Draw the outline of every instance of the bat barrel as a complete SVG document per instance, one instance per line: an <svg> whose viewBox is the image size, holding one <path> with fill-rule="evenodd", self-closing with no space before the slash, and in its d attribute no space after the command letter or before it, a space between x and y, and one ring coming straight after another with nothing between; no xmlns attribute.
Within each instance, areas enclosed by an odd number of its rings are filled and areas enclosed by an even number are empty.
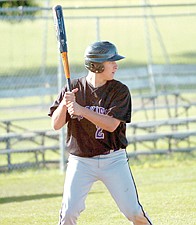
<svg viewBox="0 0 196 225"><path fill-rule="evenodd" d="M53 11L54 23L56 31L57 40L59 44L59 49L61 53L63 52L67 52L67 41L65 27L64 22L63 11L61 6L59 5L57 5L53 7Z"/></svg>

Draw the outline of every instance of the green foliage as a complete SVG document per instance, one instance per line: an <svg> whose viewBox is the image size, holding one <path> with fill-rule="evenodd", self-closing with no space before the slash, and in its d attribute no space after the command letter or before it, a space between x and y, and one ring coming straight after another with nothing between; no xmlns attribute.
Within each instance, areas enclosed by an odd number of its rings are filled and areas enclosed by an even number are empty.
<svg viewBox="0 0 196 225"><path fill-rule="evenodd" d="M35 0L18 0L16 1L1 1L0 3L0 7L5 8L9 8L18 7L19 10L17 11L10 11L2 12L1 14L5 16L13 16L22 15L20 14L25 15L33 15L36 13L34 12L24 12L22 11L22 7L35 7L39 5L33 1Z"/></svg>
<svg viewBox="0 0 196 225"><path fill-rule="evenodd" d="M34 0L18 0L16 1L1 1L0 3L0 7L4 8L13 7L26 6L28 7L33 6L37 6L37 4L35 4Z"/></svg>

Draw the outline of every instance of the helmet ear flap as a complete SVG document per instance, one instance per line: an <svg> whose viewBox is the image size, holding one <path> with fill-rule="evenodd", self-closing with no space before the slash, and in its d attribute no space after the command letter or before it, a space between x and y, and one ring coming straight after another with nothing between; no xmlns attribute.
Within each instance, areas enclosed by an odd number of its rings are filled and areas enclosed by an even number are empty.
<svg viewBox="0 0 196 225"><path fill-rule="evenodd" d="M91 62L90 65L91 71L95 73L102 73L104 70L104 65L101 63L95 63Z"/></svg>
<svg viewBox="0 0 196 225"><path fill-rule="evenodd" d="M103 63L98 63L90 62L89 60L85 60L85 65L86 69L87 69L94 73L102 73L104 71L104 67Z"/></svg>
<svg viewBox="0 0 196 225"><path fill-rule="evenodd" d="M95 70L95 67L94 63L90 62L90 66L91 70Z"/></svg>
<svg viewBox="0 0 196 225"><path fill-rule="evenodd" d="M99 68L98 73L102 73L104 70L105 69L103 64L100 64Z"/></svg>

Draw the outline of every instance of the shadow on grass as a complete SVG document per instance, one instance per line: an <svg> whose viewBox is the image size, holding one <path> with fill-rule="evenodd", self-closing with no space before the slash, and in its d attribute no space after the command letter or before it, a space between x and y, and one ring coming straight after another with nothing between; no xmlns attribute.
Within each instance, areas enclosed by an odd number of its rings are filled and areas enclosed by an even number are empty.
<svg viewBox="0 0 196 225"><path fill-rule="evenodd" d="M18 196L6 197L0 198L0 204L3 204L17 202L21 202L34 200L47 199L51 198L62 197L63 195L62 193L58 194L53 194L54 193L50 194L44 194L30 195ZM104 192L89 192L89 194L102 193Z"/></svg>
<svg viewBox="0 0 196 225"><path fill-rule="evenodd" d="M0 198L0 204L3 204L15 202L21 202L35 200L46 199L50 198L54 198L62 196L62 194L39 194L35 195L31 195L21 196L16 196L8 197Z"/></svg>

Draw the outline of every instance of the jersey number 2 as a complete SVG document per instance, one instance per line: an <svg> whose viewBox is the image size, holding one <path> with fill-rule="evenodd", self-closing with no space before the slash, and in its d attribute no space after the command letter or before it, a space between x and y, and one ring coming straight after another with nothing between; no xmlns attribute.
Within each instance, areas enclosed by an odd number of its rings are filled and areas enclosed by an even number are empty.
<svg viewBox="0 0 196 225"><path fill-rule="evenodd" d="M98 139L104 139L104 136L103 129L97 126L96 127L97 129L95 134L95 138Z"/></svg>

